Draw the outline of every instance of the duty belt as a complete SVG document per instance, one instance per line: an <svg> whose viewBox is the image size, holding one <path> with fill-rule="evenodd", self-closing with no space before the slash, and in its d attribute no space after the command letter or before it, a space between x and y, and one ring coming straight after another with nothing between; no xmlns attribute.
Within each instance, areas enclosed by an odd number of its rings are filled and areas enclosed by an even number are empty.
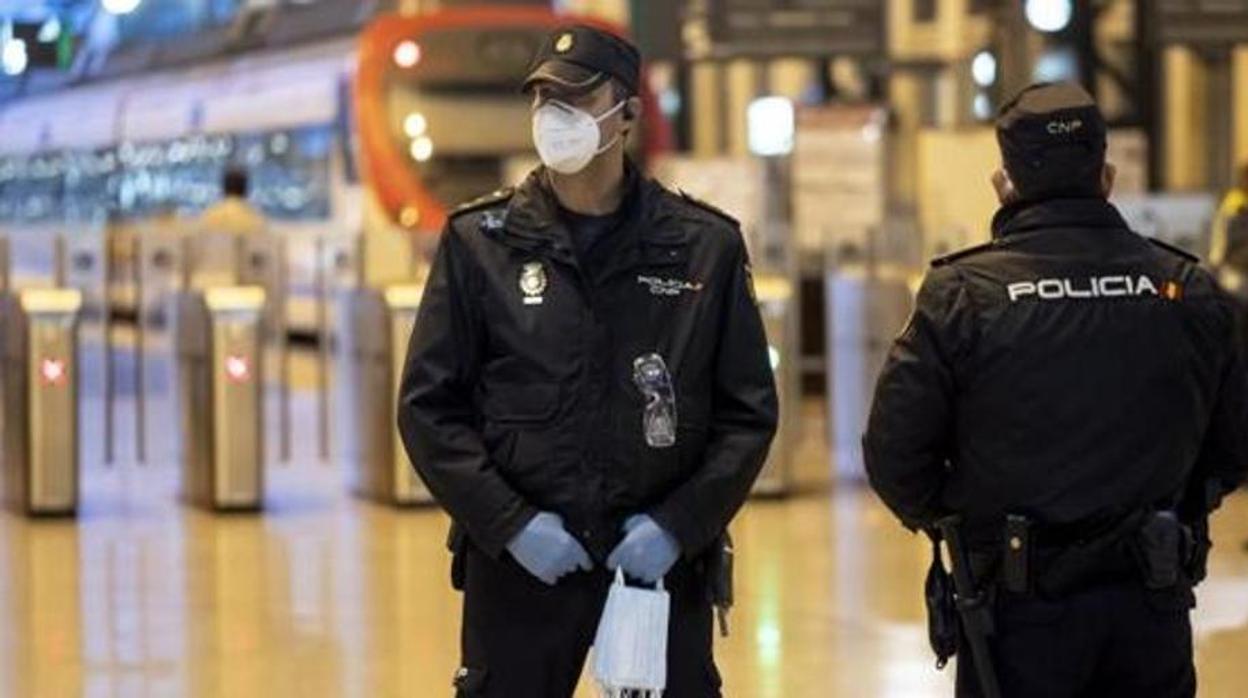
<svg viewBox="0 0 1248 698"><path fill-rule="evenodd" d="M1079 536L1075 527L1041 528L1025 516L1013 515L1006 516L998 551L984 550L971 554L971 563L976 579L986 586L995 586L1009 593L1057 598L1101 584L1141 580L1150 588L1167 588L1179 583L1193 556L1195 546L1191 529L1179 522L1172 512L1141 509L1129 513L1108 525L1096 527L1091 535Z"/></svg>

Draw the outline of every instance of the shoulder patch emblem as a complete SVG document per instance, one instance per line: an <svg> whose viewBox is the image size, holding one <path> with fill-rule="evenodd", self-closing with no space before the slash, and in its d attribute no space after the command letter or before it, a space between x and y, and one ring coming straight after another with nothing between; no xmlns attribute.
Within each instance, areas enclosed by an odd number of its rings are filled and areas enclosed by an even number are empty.
<svg viewBox="0 0 1248 698"><path fill-rule="evenodd" d="M480 227L483 232L497 232L503 230L505 226L506 214L506 210L496 209L490 209L483 212L480 221Z"/></svg>

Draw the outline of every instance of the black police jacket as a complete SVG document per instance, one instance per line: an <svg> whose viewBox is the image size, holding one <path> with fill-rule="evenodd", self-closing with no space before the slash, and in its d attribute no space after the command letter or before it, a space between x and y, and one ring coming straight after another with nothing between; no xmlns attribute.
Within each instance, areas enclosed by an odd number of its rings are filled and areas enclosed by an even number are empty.
<svg viewBox="0 0 1248 698"><path fill-rule="evenodd" d="M712 544L744 502L763 463L776 427L778 407L763 326L754 298L747 254L736 221L639 176L630 166L625 220L598 243L592 269L579 260L543 170L537 170L521 185L460 208L444 229L411 339L399 395L398 425L416 470L435 497L478 548L496 557L537 511L555 511L596 560L603 561L622 537L621 523L631 514L648 513L678 540L686 556L696 556ZM634 359L653 351L662 356L674 380L678 426L674 447L648 447L643 431L644 395L633 381Z"/></svg>
<svg viewBox="0 0 1248 698"><path fill-rule="evenodd" d="M1176 506L1190 482L1213 483L1209 507L1245 476L1248 463L1248 379L1236 335L1234 307L1195 258L1132 233L1112 205L1100 199L1069 199L1009 207L996 215L992 242L936 261L921 286L913 316L892 349L878 383L864 441L865 464L873 487L909 528L925 527L947 513L961 513L972 532L1000 531L1004 514L1021 514L1050 527L1097 527L1133 509Z"/></svg>

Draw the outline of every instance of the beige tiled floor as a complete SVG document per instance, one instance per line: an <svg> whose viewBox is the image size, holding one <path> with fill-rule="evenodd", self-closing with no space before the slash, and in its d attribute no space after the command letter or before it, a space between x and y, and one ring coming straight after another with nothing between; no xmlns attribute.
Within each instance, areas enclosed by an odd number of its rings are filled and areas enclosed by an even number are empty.
<svg viewBox="0 0 1248 698"><path fill-rule="evenodd" d="M349 498L341 487L342 473L332 466L311 463L271 469L271 507L264 515L217 516L184 508L174 501L175 471L171 465L88 467L82 516L76 521L29 521L11 514L0 515L0 696L220 696L232 698L255 696L446 696L457 659L458 597L449 590L443 541L446 519L437 511L397 511ZM950 696L951 672L937 673L926 645L920 589L928 548L898 527L871 495L855 488L828 490L817 408L808 404L809 429L796 476L806 494L788 500L753 502L735 525L739 547L739 608L733 617L734 633L717 647L729 697ZM1216 521L1217 548L1210 581L1200 591L1198 656L1205 696L1240 696L1248 679L1248 559L1239 544L1248 534L1248 497L1240 495Z"/></svg>

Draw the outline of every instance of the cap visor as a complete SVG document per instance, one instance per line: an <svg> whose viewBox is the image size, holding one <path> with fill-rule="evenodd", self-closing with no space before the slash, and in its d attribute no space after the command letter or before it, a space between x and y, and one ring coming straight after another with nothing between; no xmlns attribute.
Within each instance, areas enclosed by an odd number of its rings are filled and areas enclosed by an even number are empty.
<svg viewBox="0 0 1248 698"><path fill-rule="evenodd" d="M530 73L523 83L523 90L528 92L537 82L549 82L572 91L587 91L597 87L608 77L605 73L593 70L571 62L560 60L547 60Z"/></svg>

